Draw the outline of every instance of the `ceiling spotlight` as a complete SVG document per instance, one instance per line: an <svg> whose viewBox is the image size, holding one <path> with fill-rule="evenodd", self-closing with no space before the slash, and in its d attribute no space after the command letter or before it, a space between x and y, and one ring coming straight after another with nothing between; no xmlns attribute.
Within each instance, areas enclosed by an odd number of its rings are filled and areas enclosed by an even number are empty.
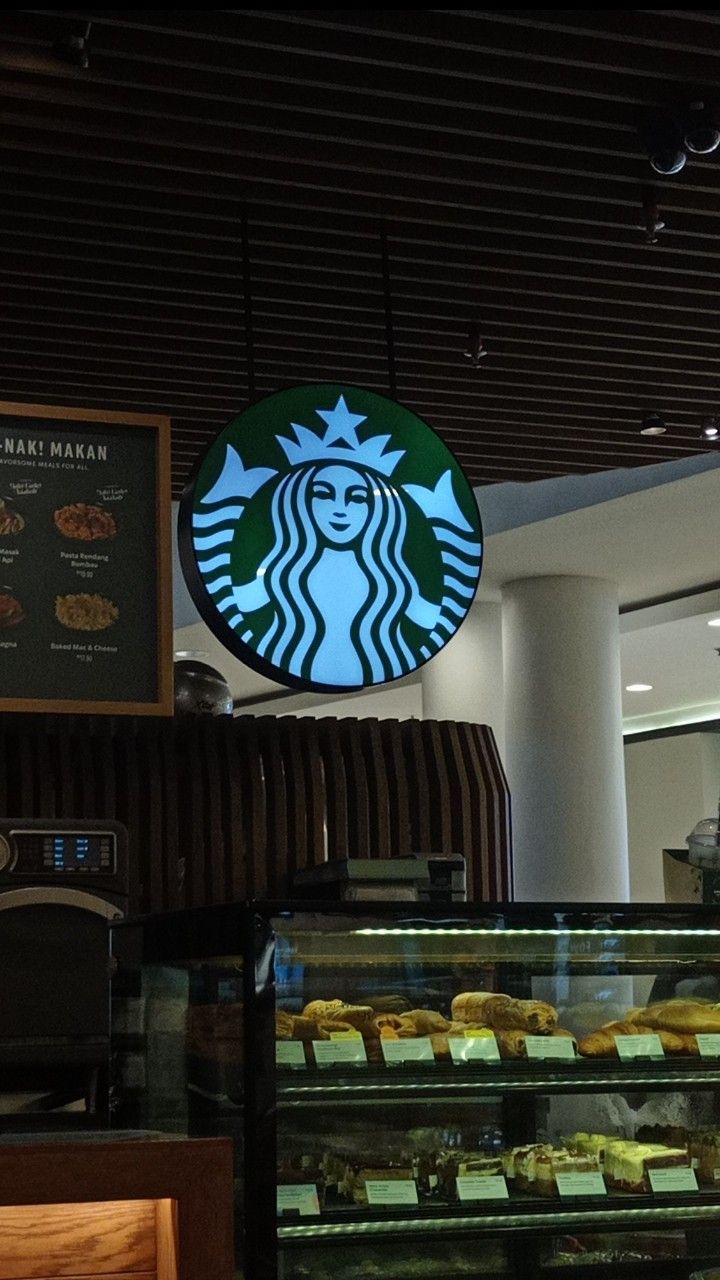
<svg viewBox="0 0 720 1280"><path fill-rule="evenodd" d="M680 172L685 165L687 158L684 148L685 143L682 125L675 116L665 113L654 113L641 124L639 131L640 138L646 151L652 167L657 173L667 176Z"/></svg>
<svg viewBox="0 0 720 1280"><path fill-rule="evenodd" d="M473 367L477 368L481 359L487 355L487 349L481 334L479 324L474 322L469 325L467 345L463 355L472 363Z"/></svg>
<svg viewBox="0 0 720 1280"><path fill-rule="evenodd" d="M704 420L702 424L701 437L708 441L715 441L720 439L720 421L714 417L709 417Z"/></svg>
<svg viewBox="0 0 720 1280"><path fill-rule="evenodd" d="M88 23L82 34L72 33L67 33L56 40L53 46L53 54L60 60L73 67L80 69L87 69L89 65L89 47L88 42L92 24Z"/></svg>
<svg viewBox="0 0 720 1280"><path fill-rule="evenodd" d="M644 683L637 683L633 684L626 685L626 691L631 692L645 692L650 691L654 688L652 685Z"/></svg>
<svg viewBox="0 0 720 1280"><path fill-rule="evenodd" d="M660 414L655 412L651 412L643 415L642 420L642 424L640 433L647 436L657 436L666 433L666 426L664 421Z"/></svg>
<svg viewBox="0 0 720 1280"><path fill-rule="evenodd" d="M643 187L642 196L642 221L637 227L645 232L645 245L650 246L657 244L659 239L658 233L665 229L666 225L661 217L655 187Z"/></svg>
<svg viewBox="0 0 720 1280"><path fill-rule="evenodd" d="M711 153L720 146L720 129L718 125L720 118L716 105L709 106L701 101L693 101L689 106L686 118L684 134L684 144L688 151L694 154L703 155Z"/></svg>

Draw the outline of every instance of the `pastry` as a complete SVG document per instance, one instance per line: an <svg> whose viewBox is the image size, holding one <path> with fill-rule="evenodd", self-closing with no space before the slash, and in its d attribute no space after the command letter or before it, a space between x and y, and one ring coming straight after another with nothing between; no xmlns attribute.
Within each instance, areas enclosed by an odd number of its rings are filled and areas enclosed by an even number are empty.
<svg viewBox="0 0 720 1280"><path fill-rule="evenodd" d="M411 1006L410 1003L406 997L397 995L388 995L369 998L365 1001L373 1010L375 1014L392 1014L399 1015L410 1010Z"/></svg>
<svg viewBox="0 0 720 1280"><path fill-rule="evenodd" d="M483 1022L482 1015L483 1004L495 993L489 992L466 992L460 994L453 999L451 1006L451 1013L453 1021L464 1022L474 1021Z"/></svg>
<svg viewBox="0 0 720 1280"><path fill-rule="evenodd" d="M292 1032L294 1020L294 1016L283 1010L277 1010L275 1016L275 1021L276 1029L275 1036L276 1040L287 1041L293 1038Z"/></svg>
<svg viewBox="0 0 720 1280"><path fill-rule="evenodd" d="M552 1147L548 1144L537 1143L514 1148L511 1154L514 1172L515 1184L518 1190L525 1191L535 1190L536 1172L536 1165L538 1157L542 1155L549 1155L552 1151Z"/></svg>
<svg viewBox="0 0 720 1280"><path fill-rule="evenodd" d="M613 1022L581 1038L578 1043L578 1052L583 1056L598 1058L612 1058L617 1056L617 1048L615 1040L616 1035L634 1035L647 1034L652 1031L649 1027L628 1022Z"/></svg>
<svg viewBox="0 0 720 1280"><path fill-rule="evenodd" d="M382 1035L384 1031L390 1030L397 1032L403 1025L401 1018L393 1014L386 1014L377 1015L372 1020L373 1024L379 1034Z"/></svg>
<svg viewBox="0 0 720 1280"><path fill-rule="evenodd" d="M302 1015L315 1018L324 1017L343 1006L344 1002L338 998L330 1001L318 1000L312 1001L305 1006Z"/></svg>
<svg viewBox="0 0 720 1280"><path fill-rule="evenodd" d="M435 1033L430 1036L434 1057L438 1060L449 1060L451 1056L448 1037L447 1033Z"/></svg>
<svg viewBox="0 0 720 1280"><path fill-rule="evenodd" d="M584 1037L578 1042L578 1051L583 1056L602 1058L609 1058L617 1056L616 1035L634 1035L657 1034L665 1053L669 1055L697 1055L699 1051L694 1036L654 1029L644 1024L624 1021L611 1023Z"/></svg>
<svg viewBox="0 0 720 1280"><path fill-rule="evenodd" d="M642 1023L653 1030L674 1032L679 1034L720 1033L720 1004L716 1004L677 999L651 1005L646 1008L632 1011L628 1016L628 1021Z"/></svg>
<svg viewBox="0 0 720 1280"><path fill-rule="evenodd" d="M550 1150L537 1153L534 1166L535 1178L534 1190L540 1195L550 1197L558 1195L556 1178L556 1174L598 1172L600 1168L597 1155L590 1153L572 1153L566 1150Z"/></svg>
<svg viewBox="0 0 720 1280"><path fill-rule="evenodd" d="M526 1042L527 1032L520 1030L498 1031L495 1035L501 1059L515 1059L527 1057Z"/></svg>
<svg viewBox="0 0 720 1280"><path fill-rule="evenodd" d="M558 1015L556 1010L546 1002L530 1000L518 1000L506 995L497 995L489 998L483 1005L483 1018L488 1026L496 1030L521 1030L533 1034L549 1034L558 1023Z"/></svg>
<svg viewBox="0 0 720 1280"><path fill-rule="evenodd" d="M448 1031L450 1024L440 1013L430 1010L416 1009L400 1016L400 1020L404 1028L413 1027L415 1036L423 1036ZM398 1029L402 1038L403 1029Z"/></svg>
<svg viewBox="0 0 720 1280"><path fill-rule="evenodd" d="M617 1139L610 1139L607 1144L605 1152L604 1173L607 1187L636 1193L650 1191L649 1170L677 1167L688 1167L690 1162L687 1148L675 1148L657 1144Z"/></svg>
<svg viewBox="0 0 720 1280"><path fill-rule="evenodd" d="M373 1010L368 1006L360 1006L341 1004L338 1008L334 1008L326 1012L323 1016L323 1020L329 1023L336 1020L366 1034L370 1037L377 1037L377 1030L373 1022Z"/></svg>

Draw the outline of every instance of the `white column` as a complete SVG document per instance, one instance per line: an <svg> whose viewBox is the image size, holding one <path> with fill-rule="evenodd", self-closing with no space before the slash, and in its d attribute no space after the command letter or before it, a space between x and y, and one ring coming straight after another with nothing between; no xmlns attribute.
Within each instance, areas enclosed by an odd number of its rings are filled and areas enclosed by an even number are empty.
<svg viewBox="0 0 720 1280"><path fill-rule="evenodd" d="M556 576L513 581L503 588L503 639L506 723L506 764L511 796L516 899L523 901L627 901L629 897L628 849L622 730L620 654L617 587L600 579Z"/></svg>
<svg viewBox="0 0 720 1280"><path fill-rule="evenodd" d="M504 721L501 610L500 603L480 602L474 604L459 630L438 655L422 668L423 719L464 721L488 725L492 728L501 758L504 759Z"/></svg>

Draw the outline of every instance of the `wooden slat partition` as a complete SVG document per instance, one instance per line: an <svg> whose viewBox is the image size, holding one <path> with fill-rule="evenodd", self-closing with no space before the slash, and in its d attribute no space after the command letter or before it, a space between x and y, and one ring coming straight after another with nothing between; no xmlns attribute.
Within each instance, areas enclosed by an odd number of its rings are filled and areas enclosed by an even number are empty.
<svg viewBox="0 0 720 1280"><path fill-rule="evenodd" d="M12 817L117 819L128 827L131 845L132 911L154 911L254 897L290 897L293 869L317 864L328 858L398 856L413 852L462 853L468 865L469 894L477 901L506 900L512 897L509 794L493 736L488 727L454 722L254 717L199 721L7 716L0 721L0 813Z"/></svg>

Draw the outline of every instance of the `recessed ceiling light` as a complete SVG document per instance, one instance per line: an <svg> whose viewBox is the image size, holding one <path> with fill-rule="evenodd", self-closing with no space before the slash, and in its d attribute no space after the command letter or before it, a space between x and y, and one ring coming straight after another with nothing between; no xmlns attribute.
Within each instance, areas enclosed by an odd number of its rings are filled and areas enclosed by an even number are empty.
<svg viewBox="0 0 720 1280"><path fill-rule="evenodd" d="M635 683L626 686L626 691L631 692L644 692L652 690L653 686L645 683Z"/></svg>
<svg viewBox="0 0 720 1280"><path fill-rule="evenodd" d="M720 627L720 617L716 617L709 620L707 625L713 627Z"/></svg>

